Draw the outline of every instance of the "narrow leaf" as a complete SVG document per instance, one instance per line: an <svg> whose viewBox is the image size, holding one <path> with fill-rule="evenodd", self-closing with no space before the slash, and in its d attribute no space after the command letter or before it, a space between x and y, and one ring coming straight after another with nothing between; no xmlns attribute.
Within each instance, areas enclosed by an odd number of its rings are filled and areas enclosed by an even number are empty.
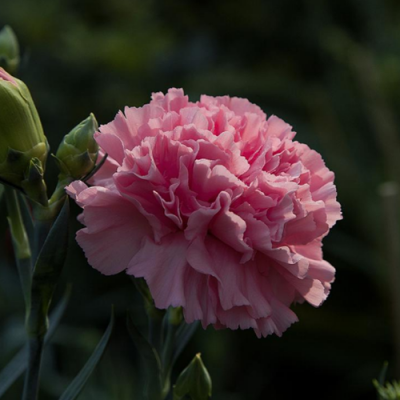
<svg viewBox="0 0 400 400"><path fill-rule="evenodd" d="M20 278L21 286L25 302L26 310L28 310L30 306L30 299L31 279L32 263L31 258L20 258L16 257L16 262L19 278ZM14 249L16 245L13 239Z"/></svg>
<svg viewBox="0 0 400 400"><path fill-rule="evenodd" d="M102 357L109 341L113 329L114 323L114 310L112 309L110 321L108 326L102 338L91 356L83 368L64 392L59 400L72 400L76 399L83 389L87 381Z"/></svg>
<svg viewBox="0 0 400 400"><path fill-rule="evenodd" d="M11 386L22 374L25 370L27 366L28 347L26 344L12 359L7 365L0 373L0 397L4 396L3 395Z"/></svg>
<svg viewBox="0 0 400 400"><path fill-rule="evenodd" d="M60 276L67 255L69 204L67 197L63 206L47 237L42 249L39 254L34 270L32 279L31 306L28 322L28 331L31 335L36 336L44 335L48 329L47 316L49 307L55 288Z"/></svg>
<svg viewBox="0 0 400 400"><path fill-rule="evenodd" d="M68 285L65 291L63 296L56 306L53 309L50 315L49 322L49 328L46 334L45 339L45 344L49 342L54 334L64 314L66 309L69 302L71 291L71 285Z"/></svg>
<svg viewBox="0 0 400 400"><path fill-rule="evenodd" d="M34 222L33 222L31 210L28 202L26 198L21 192L17 192L17 195L21 212L22 219L24 224L25 230L27 234L29 242L31 246L34 242Z"/></svg>
<svg viewBox="0 0 400 400"><path fill-rule="evenodd" d="M189 341L196 331L199 326L199 321L193 322L195 323L189 324L183 323L179 328L176 334L175 346L173 360L173 365L177 359Z"/></svg>
<svg viewBox="0 0 400 400"><path fill-rule="evenodd" d="M385 361L382 368L380 372L379 378L378 380L379 384L383 386L385 382L386 375L388 367L388 363L389 362Z"/></svg>
<svg viewBox="0 0 400 400"><path fill-rule="evenodd" d="M27 367L28 345L25 345L12 359L0 373L0 398L23 373ZM70 295L70 287L68 287L64 295L52 312L50 316L50 326L45 338L45 344L50 341L67 307Z"/></svg>

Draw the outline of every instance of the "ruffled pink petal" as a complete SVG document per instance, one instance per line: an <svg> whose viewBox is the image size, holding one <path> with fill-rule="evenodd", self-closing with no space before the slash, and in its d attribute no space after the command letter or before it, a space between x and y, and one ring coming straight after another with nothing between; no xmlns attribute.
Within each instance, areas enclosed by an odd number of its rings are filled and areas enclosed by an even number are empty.
<svg viewBox="0 0 400 400"><path fill-rule="evenodd" d="M188 243L182 234L172 234L164 237L160 243L155 243L152 239L146 238L143 241L140 249L130 261L127 271L127 273L136 277L143 277L148 284L157 308L162 308L185 306L184 283L184 277L187 266L187 261L183 255L187 251Z"/></svg>
<svg viewBox="0 0 400 400"><path fill-rule="evenodd" d="M133 256L140 250L143 237L151 233L151 229L147 221L131 203L116 193L107 189L94 187L84 189L82 182L74 182L67 189L71 196L74 196L78 204L84 209L82 221L86 226L77 233L77 241L84 250L89 263L96 269L106 275L116 274L126 269Z"/></svg>
<svg viewBox="0 0 400 400"><path fill-rule="evenodd" d="M117 136L113 134L100 134L98 133L94 135L97 142L102 149L104 153L107 153L110 158L117 162L118 165L122 165L124 158L124 146L122 140Z"/></svg>
<svg viewBox="0 0 400 400"><path fill-rule="evenodd" d="M152 94L152 100L151 104L160 106L166 111L172 111L179 112L180 109L185 108L188 104L188 96L185 96L182 89L171 88L166 95L160 92Z"/></svg>
<svg viewBox="0 0 400 400"><path fill-rule="evenodd" d="M290 308L286 306L282 303L275 299L270 302L274 310L270 317L258 319L257 322L257 328L254 330L258 337L265 337L272 334L275 334L280 337L286 329L290 327L294 323L299 321L296 315Z"/></svg>
<svg viewBox="0 0 400 400"><path fill-rule="evenodd" d="M187 268L185 272L185 284L184 288L186 303L184 310L184 316L187 323L191 323L197 320L201 321L204 328L205 328L210 324L216 324L217 320L216 311L218 299L217 286L215 279L207 274L203 274L192 268Z"/></svg>

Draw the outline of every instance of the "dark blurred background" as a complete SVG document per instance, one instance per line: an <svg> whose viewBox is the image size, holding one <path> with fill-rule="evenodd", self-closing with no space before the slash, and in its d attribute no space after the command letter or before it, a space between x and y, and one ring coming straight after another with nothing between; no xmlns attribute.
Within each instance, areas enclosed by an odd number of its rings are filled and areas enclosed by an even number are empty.
<svg viewBox="0 0 400 400"><path fill-rule="evenodd" d="M377 399L371 380L378 376L384 361L389 361L388 378L400 378L399 362L398 295L400 283L396 275L400 244L396 238L400 224L398 186L400 178L400 2L396 0L272 0L222 1L56 0L0 0L0 28L5 24L11 25L19 38L23 55L20 76L30 88L54 153L63 135L93 111L100 123L108 123L123 106L140 106L149 101L150 93L181 86L194 102L202 94L246 97L263 108L268 115L275 114L291 124L298 133L297 139L322 153L328 167L336 173L336 183L344 217L324 241L324 256L337 268L337 277L328 300L318 310L306 304L293 307L301 320L281 336L258 339L252 331L231 331L199 330L177 364L181 370L197 352L201 353L213 379L213 398L220 400L282 400L295 398L360 400ZM140 381L138 355L125 330L125 309L140 307L140 301L131 282L125 275L104 277L87 265L71 234L70 253L56 297L60 297L68 283L72 283L72 295L66 314L44 359L41 399L54 399L61 393L89 357L107 324L112 303L116 305L117 326L106 354L81 396L82 400L134 399ZM0 213L1 250L0 285L0 369L18 351L24 340L24 307L7 227L5 206L2 202ZM20 379L5 396L5 400L19 399L22 383ZM48 175L50 189L56 184L56 167L50 160ZM74 233L80 227L75 218L79 210L75 205L71 227Z"/></svg>

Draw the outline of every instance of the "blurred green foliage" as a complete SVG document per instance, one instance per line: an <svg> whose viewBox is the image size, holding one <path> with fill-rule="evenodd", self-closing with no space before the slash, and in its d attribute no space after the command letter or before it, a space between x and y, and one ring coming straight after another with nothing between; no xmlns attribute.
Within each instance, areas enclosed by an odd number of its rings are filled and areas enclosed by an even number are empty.
<svg viewBox="0 0 400 400"><path fill-rule="evenodd" d="M385 203L377 191L380 184L387 181L400 182L400 23L400 2L396 0L297 0L146 1L130 0L1 0L0 27L7 24L13 27L20 41L22 53L20 76L29 86L36 103L53 152L65 134L92 111L100 124L109 122L120 108L147 103L151 92L181 86L194 101L203 93L247 97L270 114L276 114L294 126L298 140L321 152L329 168L334 171L344 218L324 241L324 257L337 268L337 279L325 304L319 310L306 305L293 307L301 320L280 338L270 337L260 340L251 331L199 331L178 362L181 371L200 350L213 380L213 398L220 400L280 400L296 398L359 400L377 399L372 381L378 374L383 361L389 360L394 378L400 378L400 370L394 369L400 338L396 335L396 283L388 267L399 248L389 248L388 218L400 223L393 208L385 211ZM87 265L82 253L71 236L71 247L58 296L69 281L73 286L70 305L50 347L46 351L43 370L42 399L54 399L62 392L90 355L107 323L109 304L115 303L117 322L109 349L81 396L81 400L132 399L140 386L139 359L124 326L126 307L136 310L140 321L140 299L126 275L104 277ZM0 254L0 366L4 365L23 344L23 300L13 259L12 248L5 217L5 204L0 205L0 240L3 245ZM20 381L4 396L5 400L18 398L22 387ZM49 162L49 187L55 186L57 169ZM79 223L72 220L71 231L79 230Z"/></svg>

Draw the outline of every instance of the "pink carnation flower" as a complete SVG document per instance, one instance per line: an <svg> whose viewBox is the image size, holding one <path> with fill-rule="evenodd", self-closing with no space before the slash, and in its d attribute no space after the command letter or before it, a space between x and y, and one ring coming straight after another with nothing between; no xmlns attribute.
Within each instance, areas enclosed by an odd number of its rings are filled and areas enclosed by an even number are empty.
<svg viewBox="0 0 400 400"><path fill-rule="evenodd" d="M201 96L200 102L191 103L181 89L170 89L166 95L159 93L153 94L151 102L140 108L126 108L111 123L101 126L95 137L103 153L109 154L105 164L95 176L91 188L79 181L73 182L66 190L84 210L79 219L86 227L77 232L77 239L91 265L105 275L123 272L146 279L157 308L182 306L187 323L200 319L204 327L211 324L218 328L242 329L253 328L259 337L274 333L280 335L298 318L290 308L292 303L305 301L317 307L327 298L334 277L335 269L322 258L321 241L341 215L334 184L334 175L325 165L320 155L306 145L293 141L295 134L289 125L274 115L268 118L259 107L242 98Z"/></svg>

